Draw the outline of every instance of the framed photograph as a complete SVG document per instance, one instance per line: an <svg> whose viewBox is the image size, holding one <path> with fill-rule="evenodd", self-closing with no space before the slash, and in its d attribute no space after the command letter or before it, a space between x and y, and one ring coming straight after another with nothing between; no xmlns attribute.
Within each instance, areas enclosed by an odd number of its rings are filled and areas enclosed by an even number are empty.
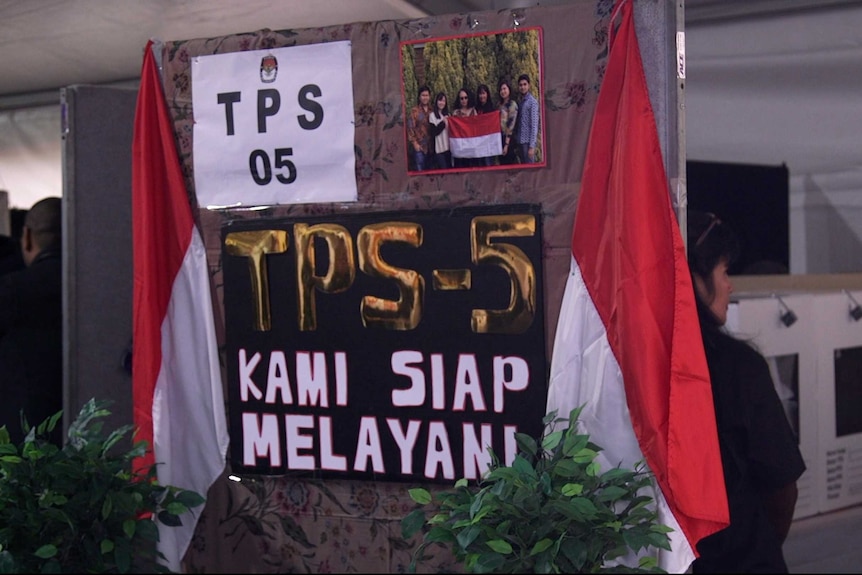
<svg viewBox="0 0 862 575"><path fill-rule="evenodd" d="M409 175L469 170L526 169L545 166L542 42L542 28L535 27L514 30L402 42L400 46L404 105L405 149Z"/></svg>

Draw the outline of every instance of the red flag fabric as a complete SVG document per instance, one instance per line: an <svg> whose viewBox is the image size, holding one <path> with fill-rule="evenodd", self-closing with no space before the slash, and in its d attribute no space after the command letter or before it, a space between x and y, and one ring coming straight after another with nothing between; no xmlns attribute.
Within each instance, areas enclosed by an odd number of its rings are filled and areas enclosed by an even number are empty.
<svg viewBox="0 0 862 575"><path fill-rule="evenodd" d="M194 222L176 150L172 126L150 41L145 50L134 125L132 171L133 257L133 414L139 440L146 440L150 447L145 457L134 462L138 469L157 463L158 483L193 490L205 497L209 487L224 469L228 438L205 248ZM197 516L192 512L182 517L182 527L160 527L159 549L165 557L165 563L172 571L180 571L180 563L194 532Z"/></svg>
<svg viewBox="0 0 862 575"><path fill-rule="evenodd" d="M497 156L502 154L502 145L500 119L499 110L494 112L466 117L450 115L448 125L450 149L454 158L477 158Z"/></svg>
<svg viewBox="0 0 862 575"><path fill-rule="evenodd" d="M728 525L729 519L708 373L685 250L669 196L660 147L634 28L632 2L623 0L616 5L620 23L611 40L610 54L591 129L572 239L572 268L562 304L553 353L548 408L565 417L574 406L586 405L579 419L584 429L603 450L601 457L604 469L620 465L631 467L644 459L656 478L659 521L676 529L671 535L672 553L659 552L659 565L669 572L685 572L696 555L695 545L700 539Z"/></svg>

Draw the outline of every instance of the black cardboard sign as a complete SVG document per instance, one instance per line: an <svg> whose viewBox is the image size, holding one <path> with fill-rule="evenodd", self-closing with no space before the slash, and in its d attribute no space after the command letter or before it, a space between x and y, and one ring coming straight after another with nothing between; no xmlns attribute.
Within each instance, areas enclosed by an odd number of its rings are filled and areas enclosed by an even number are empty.
<svg viewBox="0 0 862 575"><path fill-rule="evenodd" d="M541 215L539 205L507 205L440 210L340 214L317 217L234 221L222 228L228 383L232 466L235 473L274 474L302 471L321 476L450 482L460 477L477 478L490 460L489 445L500 458L510 461L515 453L514 432L538 434L545 411L547 367L544 331Z"/></svg>

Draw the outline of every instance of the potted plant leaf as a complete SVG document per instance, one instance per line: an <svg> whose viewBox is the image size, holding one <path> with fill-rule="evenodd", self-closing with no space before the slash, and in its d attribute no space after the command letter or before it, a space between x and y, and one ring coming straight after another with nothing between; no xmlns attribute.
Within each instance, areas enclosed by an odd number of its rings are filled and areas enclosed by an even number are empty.
<svg viewBox="0 0 862 575"><path fill-rule="evenodd" d="M492 462L484 476L473 484L464 479L457 481L453 488L435 493L423 488L410 489L410 497L420 505L402 520L402 536L408 540L421 530L423 537L413 556L410 568L414 572L428 545L442 545L448 548L467 573L500 572L568 573L612 570L619 572L661 572L655 558L642 552L652 547L669 550L669 527L658 524L651 494L651 475L642 463L634 471L618 467L602 471L595 459L601 448L576 429L581 407L571 411L568 420L556 418L556 412L549 413L543 420L545 429L539 438L516 433L519 452L510 466L504 466L493 452ZM625 567L614 560L640 553L638 567ZM568 427L555 430L555 424L568 421Z"/></svg>
<svg viewBox="0 0 862 575"><path fill-rule="evenodd" d="M203 497L195 492L157 484L154 466L144 472L132 472L132 459L144 454L146 442L138 442L126 450L121 442L133 426L126 426L106 434L102 432L102 418L110 413L102 403L90 399L70 425L66 443L61 447L47 439L62 417L60 412L31 429L24 421L25 437L21 445L12 444L6 426L0 427L0 573L84 573L168 572L157 560L160 556L155 544L158 539L157 521L169 526L180 525L180 515L204 502Z"/></svg>

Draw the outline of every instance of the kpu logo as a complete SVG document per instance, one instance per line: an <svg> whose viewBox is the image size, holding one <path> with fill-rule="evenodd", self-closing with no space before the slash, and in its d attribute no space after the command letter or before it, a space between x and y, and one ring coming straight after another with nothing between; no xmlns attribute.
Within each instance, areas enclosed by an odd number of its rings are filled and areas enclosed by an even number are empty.
<svg viewBox="0 0 862 575"><path fill-rule="evenodd" d="M272 54L268 54L261 59L260 72L260 78L263 83L271 83L275 81L278 73L278 63L276 58Z"/></svg>

